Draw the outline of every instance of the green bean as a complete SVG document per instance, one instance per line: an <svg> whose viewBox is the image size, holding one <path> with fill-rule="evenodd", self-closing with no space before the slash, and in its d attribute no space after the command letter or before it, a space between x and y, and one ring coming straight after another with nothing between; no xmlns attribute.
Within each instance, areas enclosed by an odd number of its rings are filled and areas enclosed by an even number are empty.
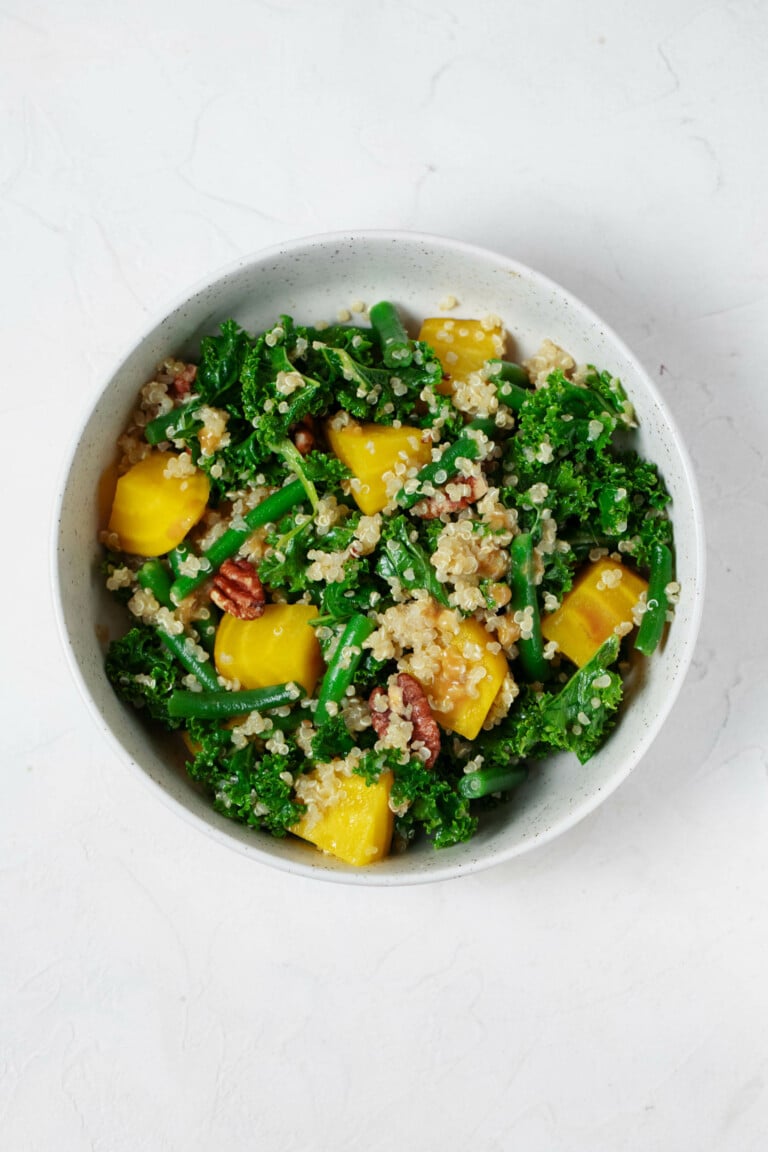
<svg viewBox="0 0 768 1152"><path fill-rule="evenodd" d="M497 394L500 401L508 406L515 413L519 412L526 399L532 395L529 378L524 368L513 362L496 360L489 363L500 364L500 368L489 378L496 383Z"/></svg>
<svg viewBox="0 0 768 1152"><path fill-rule="evenodd" d="M136 572L137 581L141 587L151 592L160 605L168 608L172 607L170 594L171 584L171 578L165 565L159 559L155 558L146 561Z"/></svg>
<svg viewBox="0 0 768 1152"><path fill-rule="evenodd" d="M208 663L199 660L191 650L193 642L188 636L168 633L161 625L157 625L157 631L161 640L187 671L195 676L204 688L213 691L220 689L218 678L214 668ZM138 570L136 574L139 585L150 591L161 606L172 609L170 575L160 559L152 559L145 562Z"/></svg>
<svg viewBox="0 0 768 1152"><path fill-rule="evenodd" d="M215 638L219 620L219 616L212 604L208 606L210 614L208 618L197 618L192 621L193 626L198 633L201 646L210 654L214 652Z"/></svg>
<svg viewBox="0 0 768 1152"><path fill-rule="evenodd" d="M331 715L328 705L333 704L340 705L346 694L346 690L352 683L362 656L362 645L376 626L375 621L362 614L356 614L350 618L339 640L333 657L328 665L318 693L318 703L314 717L316 725L320 725L329 719Z"/></svg>
<svg viewBox="0 0 768 1152"><path fill-rule="evenodd" d="M530 379L526 370L520 365L514 362L501 360L497 361L492 360L491 363L497 363L501 366L493 378L499 380L516 384L527 389L530 393Z"/></svg>
<svg viewBox="0 0 768 1152"><path fill-rule="evenodd" d="M422 498L424 484L430 484L439 487L456 473L457 461L463 458L474 460L480 455L480 446L475 438L466 434L470 430L479 430L487 436L492 435L496 427L493 419L481 418L472 422L457 440L446 448L438 461L434 461L421 468L415 478L418 486L412 491L406 492L405 488L400 490L396 498L398 504L408 510Z"/></svg>
<svg viewBox="0 0 768 1152"><path fill-rule="evenodd" d="M458 782L457 789L460 795L467 799L478 799L494 793L510 791L524 781L527 775L527 769L522 766L515 766L506 768L492 767L465 774Z"/></svg>
<svg viewBox="0 0 768 1152"><path fill-rule="evenodd" d="M510 549L511 559L510 584L512 592L511 606L513 610L522 612L532 609L531 635L527 638L521 638L517 643L520 662L528 681L542 681L548 678L551 669L543 654L543 644L540 626L538 599L534 578L534 559L532 538L530 533L521 533L513 539Z"/></svg>
<svg viewBox="0 0 768 1152"><path fill-rule="evenodd" d="M162 626L158 626L157 629L160 639L186 669L190 673L195 676L204 689L212 692L220 689L218 677L214 667L208 662L201 662L190 649L194 642L188 637L182 634L176 635L166 632Z"/></svg>
<svg viewBox="0 0 768 1152"><path fill-rule="evenodd" d="M179 718L221 719L257 711L265 711L292 704L306 695L302 686L292 682L288 682L264 688L235 691L214 691L198 692L177 690L172 693L168 702L168 710L171 716Z"/></svg>
<svg viewBox="0 0 768 1152"><path fill-rule="evenodd" d="M228 529L203 554L201 558L204 562L200 571L194 576L179 576L171 586L170 592L173 603L178 604L216 571L224 561L233 556L252 532L263 525L277 521L296 504L307 498L303 484L297 480L276 491L244 516L245 529Z"/></svg>
<svg viewBox="0 0 768 1152"><path fill-rule="evenodd" d="M412 350L411 343L394 306L389 301L382 301L372 306L369 311L370 323L380 340L384 364L391 369L410 367L412 360Z"/></svg>
<svg viewBox="0 0 768 1152"><path fill-rule="evenodd" d="M673 567L673 560L670 548L665 543L657 543L650 549L650 572L646 606L646 610L643 614L634 645L636 649L648 657L654 652L660 641L664 628L669 603L666 588L672 579Z"/></svg>
<svg viewBox="0 0 768 1152"><path fill-rule="evenodd" d="M186 542L182 542L168 553L168 561L175 578L177 578L182 575L182 567L185 561L188 560L191 554L191 548Z"/></svg>

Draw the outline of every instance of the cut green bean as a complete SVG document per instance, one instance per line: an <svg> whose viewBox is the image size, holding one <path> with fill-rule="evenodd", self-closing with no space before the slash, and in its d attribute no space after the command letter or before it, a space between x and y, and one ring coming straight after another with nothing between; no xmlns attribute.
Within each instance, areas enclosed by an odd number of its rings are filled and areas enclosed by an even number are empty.
<svg viewBox="0 0 768 1152"><path fill-rule="evenodd" d="M223 719L256 711L266 711L294 703L306 695L302 686L292 682L288 682L264 688L235 691L218 690L201 692L175 690L168 700L168 710L171 716L178 718Z"/></svg>
<svg viewBox="0 0 768 1152"><path fill-rule="evenodd" d="M412 349L411 342L394 306L389 301L382 301L372 306L369 311L370 322L380 341L384 363L390 369L404 368L410 366L412 359Z"/></svg>
<svg viewBox="0 0 768 1152"><path fill-rule="evenodd" d="M346 694L347 688L352 684L363 653L362 644L376 627L376 622L361 614L356 614L350 618L338 642L334 655L327 668L318 693L318 702L314 717L316 726L324 723L335 713ZM336 705L336 709L329 709L329 705Z"/></svg>
<svg viewBox="0 0 768 1152"><path fill-rule="evenodd" d="M188 544L183 542L168 553L168 561L175 578L182 576L182 565L188 560L191 554L191 550Z"/></svg>
<svg viewBox="0 0 768 1152"><path fill-rule="evenodd" d="M172 608L170 592L171 588L171 577L165 565L158 559L154 558L146 561L136 572L137 581L141 587L151 592L160 605L167 608Z"/></svg>
<svg viewBox="0 0 768 1152"><path fill-rule="evenodd" d="M188 672L196 676L203 688L212 691L220 689L218 677L214 668L207 662L201 661L193 651L194 643L190 638L182 634L171 634L158 624L157 631L160 639ZM172 609L170 574L159 559L149 559L136 572L137 581L142 587L152 592L159 604L164 608Z"/></svg>
<svg viewBox="0 0 768 1152"><path fill-rule="evenodd" d="M457 789L460 795L469 800L478 799L494 793L510 791L524 781L527 775L527 769L521 765L507 768L488 768L465 774L458 782Z"/></svg>
<svg viewBox="0 0 768 1152"><path fill-rule="evenodd" d="M490 378L496 385L497 394L500 401L505 404L515 413L519 412L525 400L532 395L529 378L525 369L513 362L499 360L489 362L501 366Z"/></svg>
<svg viewBox="0 0 768 1152"><path fill-rule="evenodd" d="M211 692L220 690L218 677L214 667L208 662L201 661L192 650L194 643L191 639L183 634L177 635L168 633L159 625L156 629L161 640L188 672L195 676L204 689Z"/></svg>
<svg viewBox="0 0 768 1152"><path fill-rule="evenodd" d="M533 682L547 680L551 669L543 654L543 642L541 633L537 591L534 581L534 557L531 533L520 533L512 542L510 549L511 558L510 584L512 592L511 606L514 612L525 612L530 618L530 636L517 640L517 645L520 662L527 679Z"/></svg>
<svg viewBox="0 0 768 1152"><path fill-rule="evenodd" d="M298 479L275 492L244 516L245 527L241 529L228 529L203 553L201 570L194 576L178 577L171 586L170 592L173 603L177 604L217 571L223 562L233 556L252 532L266 524L276 522L295 505L307 499L303 484Z"/></svg>
<svg viewBox="0 0 768 1152"><path fill-rule="evenodd" d="M648 591L646 601L646 609L642 616L634 647L648 657L655 651L662 637L669 605L666 588L672 580L673 568L673 560L671 550L666 544L657 543L650 549L650 571Z"/></svg>
<svg viewBox="0 0 768 1152"><path fill-rule="evenodd" d="M482 418L472 422L457 440L446 448L438 461L434 461L421 468L415 478L417 485L413 491L400 490L396 498L398 504L408 510L422 498L424 485L431 484L436 487L440 487L456 474L458 460L463 459L476 460L480 454L480 447L476 439L466 433L471 430L481 431L487 436L491 436L497 427L492 419Z"/></svg>
<svg viewBox="0 0 768 1152"><path fill-rule="evenodd" d="M530 392L530 378L525 368L515 362L502 360L494 361L492 359L491 364L500 364L500 368L495 374L493 378L502 381L516 384Z"/></svg>
<svg viewBox="0 0 768 1152"><path fill-rule="evenodd" d="M215 640L219 619L219 615L211 604L209 607L210 616L206 619L198 618L192 621L193 626L198 633L201 646L211 655L214 650Z"/></svg>

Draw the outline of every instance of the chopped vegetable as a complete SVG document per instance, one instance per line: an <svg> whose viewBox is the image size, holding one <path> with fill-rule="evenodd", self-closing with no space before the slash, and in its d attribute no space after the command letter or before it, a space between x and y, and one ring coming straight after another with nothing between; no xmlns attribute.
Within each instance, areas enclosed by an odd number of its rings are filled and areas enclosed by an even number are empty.
<svg viewBox="0 0 768 1152"><path fill-rule="evenodd" d="M480 371L487 361L498 357L502 351L504 334L501 324L492 319L482 321L463 319L448 319L441 317L431 317L422 322L419 338L433 347L450 385L454 382L466 380L470 373Z"/></svg>
<svg viewBox="0 0 768 1152"><path fill-rule="evenodd" d="M238 691L212 691L206 692L174 691L168 701L169 716L179 718L218 719L247 714L254 711L267 711L293 703L306 694L304 689L294 682L290 682L257 689Z"/></svg>
<svg viewBox="0 0 768 1152"><path fill-rule="evenodd" d="M660 642L666 620L669 605L667 588L672 581L673 563L672 554L668 546L659 542L651 547L650 575L645 605L634 647L643 654L650 657Z"/></svg>
<svg viewBox="0 0 768 1152"><path fill-rule="evenodd" d="M439 704L434 716L442 727L473 741L477 736L509 671L507 662L493 638L478 621L470 618L461 622L455 635L442 654L439 669L428 688L429 694Z"/></svg>
<svg viewBox="0 0 768 1152"><path fill-rule="evenodd" d="M507 769L495 768L481 769L468 773L459 780L457 788L460 794L470 800L477 799L496 793L508 792L524 781L527 775L527 770L523 767L512 767Z"/></svg>
<svg viewBox="0 0 768 1152"><path fill-rule="evenodd" d="M511 547L511 568L512 608L522 621L518 648L521 664L528 679L533 682L544 681L549 677L550 667L544 658L538 600L535 579L534 557L531 533L520 533L513 541Z"/></svg>
<svg viewBox="0 0 768 1152"><path fill-rule="evenodd" d="M554 641L562 652L578 666L584 666L611 634L622 635L632 630L637 609L648 588L646 581L624 565L604 557L585 569L557 611L545 617L540 630L547 641Z"/></svg>
<svg viewBox="0 0 768 1152"><path fill-rule="evenodd" d="M354 681L356 671L363 654L363 644L375 627L374 621L361 614L355 614L348 622L338 641L334 655L327 667L318 695L318 701L314 720L319 726L336 714L346 695L347 690Z"/></svg>
<svg viewBox="0 0 768 1152"><path fill-rule="evenodd" d="M407 426L397 428L367 423L361 424L352 421L340 424L333 418L327 426L328 440L333 450L353 474L352 493L357 504L365 514L370 515L380 511L385 507L389 499L385 477L387 473L394 474L398 466L405 468L426 463L431 457L431 437L425 437L420 429Z"/></svg>
<svg viewBox="0 0 768 1152"><path fill-rule="evenodd" d="M369 313L371 324L380 341L383 361L388 368L397 369L410 366L412 355L411 343L396 310L390 302L382 301L371 308Z"/></svg>
<svg viewBox="0 0 768 1152"><path fill-rule="evenodd" d="M118 478L108 530L118 535L121 548L126 552L146 556L163 555L181 543L189 531L200 519L205 511L209 493L209 485L206 475L189 464L189 458L166 452L152 452Z"/></svg>
<svg viewBox="0 0 768 1152"><path fill-rule="evenodd" d="M392 775L386 772L370 785L361 776L336 774L333 787L338 795L318 814L306 814L290 829L297 835L344 862L358 866L374 863L389 853L394 817L389 805ZM317 772L311 772L305 777L310 780Z"/></svg>
<svg viewBox="0 0 768 1152"><path fill-rule="evenodd" d="M233 556L255 530L280 518L296 504L304 500L306 495L304 485L299 481L293 481L273 494L243 516L243 527L229 528L209 547L202 557L199 571L195 576L179 576L171 587L171 596L174 603L178 603L193 591L218 569L223 562Z"/></svg>
<svg viewBox="0 0 768 1152"><path fill-rule="evenodd" d="M304 604L268 604L262 616L252 620L242 620L225 613L217 630L214 657L219 674L229 680L237 681L244 689L266 688L278 683L297 681L311 696L322 669L322 653L315 632L309 623L319 614L316 607Z"/></svg>

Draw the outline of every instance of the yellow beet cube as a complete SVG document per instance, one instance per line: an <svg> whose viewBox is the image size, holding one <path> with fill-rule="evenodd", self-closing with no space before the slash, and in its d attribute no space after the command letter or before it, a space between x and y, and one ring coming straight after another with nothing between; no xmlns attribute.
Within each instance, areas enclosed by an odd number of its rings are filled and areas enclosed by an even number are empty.
<svg viewBox="0 0 768 1152"><path fill-rule="evenodd" d="M423 320L418 340L426 341L434 350L448 380L447 385L442 391L450 392L452 381L465 381L469 374L482 368L488 359L502 357L504 348L504 329L500 326L486 326L479 320L453 319L437 317Z"/></svg>
<svg viewBox="0 0 768 1152"><path fill-rule="evenodd" d="M622 564L607 558L603 558L587 567L577 579L558 610L541 618L541 633L547 641L555 641L563 653L579 667L586 664L617 627L633 626L633 612L643 592L647 592L647 582Z"/></svg>
<svg viewBox="0 0 768 1152"><path fill-rule="evenodd" d="M121 549L129 553L152 557L165 554L181 543L189 531L200 519L205 511L209 494L209 480L203 471L194 468L190 471L176 462L182 459L177 453L155 451L136 464L117 480L108 529L118 535Z"/></svg>
<svg viewBox="0 0 768 1152"><path fill-rule="evenodd" d="M323 668L322 652L314 630L308 622L319 614L314 606L303 604L269 604L261 617L251 620L242 620L227 613L223 615L216 632L214 656L217 671L221 676L239 681L243 688L260 688L291 681L299 683L310 696Z"/></svg>
<svg viewBox="0 0 768 1152"><path fill-rule="evenodd" d="M327 434L333 452L353 472L352 492L356 502L364 514L371 515L382 510L389 501L383 474L393 471L397 463L419 467L431 461L432 440L422 429L404 426L399 428L371 423L360 424L353 421L337 428L332 419L327 426Z"/></svg>
<svg viewBox="0 0 768 1152"><path fill-rule="evenodd" d="M439 726L472 740L477 736L508 673L507 661L502 652L489 651L487 646L495 640L477 620L470 618L461 622L458 632L446 648L438 673L432 683L424 686L429 698L435 703L434 714Z"/></svg>
<svg viewBox="0 0 768 1152"><path fill-rule="evenodd" d="M347 863L358 866L373 863L387 855L392 838L393 814L388 806L392 780L391 773L383 773L378 781L369 785L361 776L337 774L338 799L334 799L321 813L320 818L314 822L308 813L291 829L296 835L314 844L323 851Z"/></svg>

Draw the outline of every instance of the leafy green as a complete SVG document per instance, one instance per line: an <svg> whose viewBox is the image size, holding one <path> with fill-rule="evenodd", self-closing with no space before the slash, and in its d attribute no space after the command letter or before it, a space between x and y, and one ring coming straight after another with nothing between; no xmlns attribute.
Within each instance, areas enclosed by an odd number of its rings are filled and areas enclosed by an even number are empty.
<svg viewBox="0 0 768 1152"><path fill-rule="evenodd" d="M476 742L477 750L483 755L486 766L501 766L530 756L542 757L552 749L574 752L581 763L586 763L602 744L615 721L616 713L622 698L622 682L619 674L609 669L618 657L619 639L612 635L588 663L578 670L558 692L535 692L526 690L506 719L489 733L482 733Z"/></svg>
<svg viewBox="0 0 768 1152"><path fill-rule="evenodd" d="M469 801L459 795L451 781L445 778L435 769L428 769L420 759L412 758L405 764L396 763L392 764L394 777L391 795L393 804L398 807L408 803L408 810L397 819L397 834L407 840L413 837L417 826L421 826L437 848L448 847L471 838L477 827L477 818L470 813Z"/></svg>
<svg viewBox="0 0 768 1152"><path fill-rule="evenodd" d="M416 532L404 515L398 515L386 522L382 533L381 548L376 566L377 574L387 581L397 580L407 590L426 589L430 595L446 606L449 602L444 588L438 579L429 557L412 537Z"/></svg>
<svg viewBox="0 0 768 1152"><path fill-rule="evenodd" d="M551 373L545 386L528 394L520 408L517 433L504 446L505 475L514 477L515 483L501 488L502 501L518 510L520 527L540 540L545 506L556 523L559 540L572 543L573 552L547 551L543 555L544 574L540 589L561 598L570 587L577 565L584 560L589 549L597 545L616 548L620 541L641 567L647 566L649 551L656 542L670 543L672 526L663 511L670 498L654 464L641 459L635 452L620 452L613 441L616 429L630 426L634 415L620 382L608 373L589 369L583 386L568 381L560 370Z"/></svg>
<svg viewBox="0 0 768 1152"><path fill-rule="evenodd" d="M312 759L318 762L327 762L337 757L346 755L352 748L355 743L347 728L342 715L340 713L328 719L318 728L312 740Z"/></svg>
<svg viewBox="0 0 768 1152"><path fill-rule="evenodd" d="M213 796L215 809L228 817L249 825L263 828L275 836L281 837L299 820L304 810L303 805L292 799L292 786L282 777L283 773L301 772L303 765L303 755L291 741L288 754L260 753L252 742L239 749L233 749L230 730L206 722L189 721L190 738L199 748L186 767L191 777L205 786Z"/></svg>
<svg viewBox="0 0 768 1152"><path fill-rule="evenodd" d="M250 343L247 333L233 320L229 319L220 326L220 336L207 336L202 339L199 364L196 379L196 389L207 404L238 409L239 378Z"/></svg>
<svg viewBox="0 0 768 1152"><path fill-rule="evenodd" d="M348 562L345 566L344 580L326 584L321 591L321 614L330 616L337 620L344 620L357 613L366 613L379 604L382 598L379 583L374 581L369 574L369 563L365 560L356 559Z"/></svg>
<svg viewBox="0 0 768 1152"><path fill-rule="evenodd" d="M151 717L170 729L178 728L182 722L168 715L168 700L173 691L180 687L184 671L160 639L156 629L134 625L124 636L110 643L105 662L106 674L116 693L121 699L138 708L145 708Z"/></svg>

